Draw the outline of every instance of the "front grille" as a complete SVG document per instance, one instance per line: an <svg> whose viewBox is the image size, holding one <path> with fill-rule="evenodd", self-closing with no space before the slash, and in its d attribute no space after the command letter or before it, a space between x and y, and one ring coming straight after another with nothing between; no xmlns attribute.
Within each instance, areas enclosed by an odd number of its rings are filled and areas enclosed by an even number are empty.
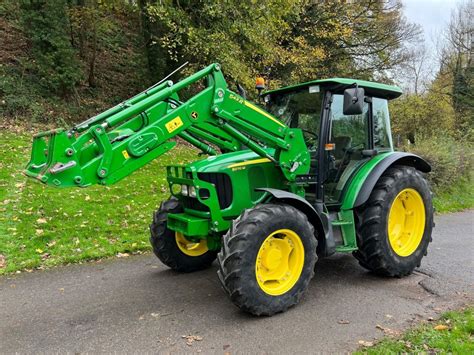
<svg viewBox="0 0 474 355"><path fill-rule="evenodd" d="M221 209L225 209L231 205L233 198L233 193L232 188L231 181L228 175L223 173L198 173L198 178L203 181L211 183L215 186L218 197L219 205ZM188 198L190 197L184 199L183 204L185 208L192 209L200 211L209 211L209 209L196 198Z"/></svg>
<svg viewBox="0 0 474 355"><path fill-rule="evenodd" d="M183 197L183 207L187 209L190 209L198 211L208 212L209 210L207 206L203 204L196 198L187 197Z"/></svg>
<svg viewBox="0 0 474 355"><path fill-rule="evenodd" d="M220 208L224 209L230 206L232 202L233 198L233 193L232 188L231 181L228 175L223 173L198 173L198 177L200 180L208 182L214 184L218 197Z"/></svg>

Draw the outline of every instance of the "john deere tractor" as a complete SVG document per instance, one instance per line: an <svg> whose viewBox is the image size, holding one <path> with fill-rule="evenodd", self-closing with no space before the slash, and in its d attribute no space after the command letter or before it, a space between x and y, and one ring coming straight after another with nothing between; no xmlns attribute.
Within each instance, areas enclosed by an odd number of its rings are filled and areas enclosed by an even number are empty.
<svg viewBox="0 0 474 355"><path fill-rule="evenodd" d="M206 157L183 166L167 166L167 175L171 196L154 214L150 227L153 251L164 264L176 271L189 272L207 268L217 259L218 276L225 291L240 309L257 315L274 315L298 303L313 276L317 259L337 253L353 253L363 267L377 274L398 277L410 274L426 254L433 227L433 210L430 189L422 174L430 171L429 163L416 155L394 151L391 135L388 101L402 95L399 88L382 84L345 78L316 80L261 93L259 104L248 101L243 90L231 91L226 83L219 64L212 65L176 83L163 81L132 98L67 130L57 129L34 136L31 160L24 171L29 176L54 187L85 187L95 184L112 185L176 146L177 137L198 148Z"/></svg>

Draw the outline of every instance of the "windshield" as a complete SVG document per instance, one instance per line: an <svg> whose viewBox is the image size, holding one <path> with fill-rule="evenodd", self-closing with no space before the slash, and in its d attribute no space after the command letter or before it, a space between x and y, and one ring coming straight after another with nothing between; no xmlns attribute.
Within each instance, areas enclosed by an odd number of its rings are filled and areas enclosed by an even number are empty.
<svg viewBox="0 0 474 355"><path fill-rule="evenodd" d="M309 145L315 146L318 138L321 110L322 102L322 95L318 86L310 86L295 91L280 93L275 93L269 94L266 98L266 110L279 119L291 128L299 128L303 130L306 142Z"/></svg>

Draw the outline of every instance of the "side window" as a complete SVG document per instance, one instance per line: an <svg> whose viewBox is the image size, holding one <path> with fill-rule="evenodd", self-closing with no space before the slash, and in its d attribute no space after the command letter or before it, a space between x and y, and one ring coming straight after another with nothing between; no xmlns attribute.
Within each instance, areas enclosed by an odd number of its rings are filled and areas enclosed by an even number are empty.
<svg viewBox="0 0 474 355"><path fill-rule="evenodd" d="M375 148L382 150L387 149L392 150L392 141L390 127L390 122L389 115L388 104L387 100L378 98L373 98L372 103L373 111L374 133L374 144Z"/></svg>
<svg viewBox="0 0 474 355"><path fill-rule="evenodd" d="M343 115L343 95L333 95L333 100L331 106L331 130L330 141L336 144L335 150L337 151L350 148L354 150L362 150L368 148L368 103L364 103L363 113L359 115Z"/></svg>

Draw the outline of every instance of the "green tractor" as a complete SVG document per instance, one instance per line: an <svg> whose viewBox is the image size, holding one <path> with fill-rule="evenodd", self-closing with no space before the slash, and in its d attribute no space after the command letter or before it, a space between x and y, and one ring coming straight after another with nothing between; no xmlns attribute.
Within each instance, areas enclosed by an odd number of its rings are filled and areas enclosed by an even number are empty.
<svg viewBox="0 0 474 355"><path fill-rule="evenodd" d="M391 135L388 101L401 95L400 88L372 82L342 78L317 80L262 93L260 104L249 102L241 88L236 92L229 90L219 64L214 64L178 82L163 81L132 98L67 130L59 129L38 134L34 137L31 159L24 172L48 185L59 187L85 187L95 184L109 185L115 183L174 147L177 136L201 150L207 157L183 166L167 166L167 175L171 196L154 214L150 228L153 251L164 264L176 271L189 272L207 268L217 259L219 280L233 303L243 310L256 315L274 315L298 303L313 276L317 259L339 252L353 254L363 267L377 274L398 277L410 274L420 263L427 250L433 227L433 209L430 188L422 174L430 171L429 163L416 155L394 151Z"/></svg>

